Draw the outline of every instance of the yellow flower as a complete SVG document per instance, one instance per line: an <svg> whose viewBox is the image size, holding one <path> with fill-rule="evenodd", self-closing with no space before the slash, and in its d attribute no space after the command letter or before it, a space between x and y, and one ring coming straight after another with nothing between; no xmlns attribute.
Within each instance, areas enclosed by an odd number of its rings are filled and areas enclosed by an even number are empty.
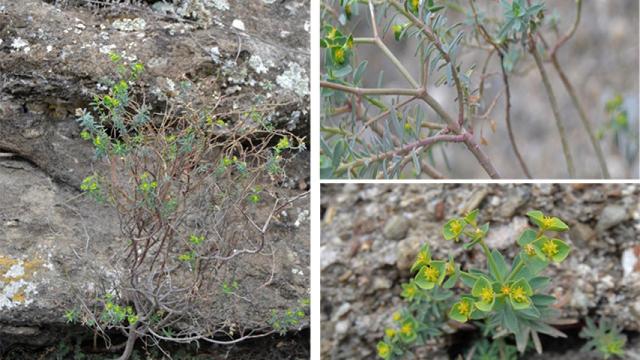
<svg viewBox="0 0 640 360"><path fill-rule="evenodd" d="M544 254L551 258L556 255L559 251L558 249L558 245L555 243L550 239L546 241L545 241L543 245L542 246L542 250Z"/></svg>
<svg viewBox="0 0 640 360"><path fill-rule="evenodd" d="M458 305L458 311L461 315L469 317L467 316L470 314L471 310L468 302L464 301L460 301Z"/></svg>
<svg viewBox="0 0 640 360"><path fill-rule="evenodd" d="M507 285L503 285L501 289L502 294L507 295L509 295L511 291L510 287Z"/></svg>
<svg viewBox="0 0 640 360"><path fill-rule="evenodd" d="M388 337L392 337L391 338L395 336L396 332L396 330L391 328L387 328L386 330L385 328L385 333Z"/></svg>
<svg viewBox="0 0 640 360"><path fill-rule="evenodd" d="M337 35L337 30L334 26L334 29L333 27L329 33L328 32L327 38L330 39L334 39Z"/></svg>
<svg viewBox="0 0 640 360"><path fill-rule="evenodd" d="M344 49L340 48L335 50L335 54L334 55L336 62L340 64L344 63L345 59L345 53Z"/></svg>
<svg viewBox="0 0 640 360"><path fill-rule="evenodd" d="M428 263L428 259L426 254L424 251L420 251L417 257L417 262L425 264Z"/></svg>
<svg viewBox="0 0 640 360"><path fill-rule="evenodd" d="M494 296L494 293L492 289L487 287L481 290L480 296L483 302L489 303L493 300Z"/></svg>
<svg viewBox="0 0 640 360"><path fill-rule="evenodd" d="M439 275L439 270L434 267L429 265L430 266L427 266L423 267L423 273L426 279L431 282L437 282Z"/></svg>
<svg viewBox="0 0 640 360"><path fill-rule="evenodd" d="M410 322L406 322L401 328L400 330L402 334L407 335L408 335L412 334L413 330L413 326Z"/></svg>
<svg viewBox="0 0 640 360"><path fill-rule="evenodd" d="M526 244L524 248L526 254L530 256L536 255L535 254L535 250L533 245L531 244Z"/></svg>
<svg viewBox="0 0 640 360"><path fill-rule="evenodd" d="M447 275L453 275L455 272L455 266L452 261L448 261L446 265L446 271Z"/></svg>
<svg viewBox="0 0 640 360"><path fill-rule="evenodd" d="M543 229L544 228L548 228L552 226L554 222L552 217L546 216L544 216L542 220Z"/></svg>
<svg viewBox="0 0 640 360"><path fill-rule="evenodd" d="M415 288L413 287L408 287L406 290L407 296L409 297L413 297L415 294Z"/></svg>
<svg viewBox="0 0 640 360"><path fill-rule="evenodd" d="M418 11L419 4L419 0L411 0L411 8L414 12L417 11Z"/></svg>
<svg viewBox="0 0 640 360"><path fill-rule="evenodd" d="M452 232L456 234L458 234L461 232L462 228L462 224L457 220L456 220L452 222L450 226Z"/></svg>
<svg viewBox="0 0 640 360"><path fill-rule="evenodd" d="M513 300L514 300L517 302L522 303L527 302L527 297L523 288L522 287L518 287L513 290L512 295Z"/></svg>
<svg viewBox="0 0 640 360"><path fill-rule="evenodd" d="M394 312L392 316L393 320L397 322L400 321L402 317L400 313L398 312Z"/></svg>
<svg viewBox="0 0 640 360"><path fill-rule="evenodd" d="M378 355L379 357L387 359L390 354L391 350L390 346L387 343L381 342L379 344L378 342L377 349Z"/></svg>

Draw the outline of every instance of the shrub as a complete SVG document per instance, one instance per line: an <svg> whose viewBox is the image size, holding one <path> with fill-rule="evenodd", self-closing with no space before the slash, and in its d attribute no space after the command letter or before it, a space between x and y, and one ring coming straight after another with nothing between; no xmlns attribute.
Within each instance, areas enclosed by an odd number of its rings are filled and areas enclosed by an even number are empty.
<svg viewBox="0 0 640 360"><path fill-rule="evenodd" d="M462 144L490 178L498 178L501 174L480 145L489 145L477 125L482 120L490 121L494 132L497 125L490 117L501 96L505 98L504 118L512 150L525 177L532 177L512 129L511 100L510 79L518 74L518 67L528 58L538 72L548 95L569 176L576 177L572 153L558 105L556 90L552 88L544 63L549 62L556 71L579 114L583 126L593 147L603 176L609 178L608 169L597 138L576 91L556 57L559 49L571 39L579 25L583 1L575 0L577 15L573 25L553 43L546 40L550 33L558 33L558 19L543 1L500 0L501 11L493 11L497 2L423 0L323 0L321 47L325 49L321 79L323 107L321 134L321 175L325 178L355 178L444 177L434 160L434 150L439 147L448 166L446 144ZM398 58L382 40L391 31L396 42L417 48L408 50L419 59L419 69L411 69L404 58ZM408 82L406 87L388 87L381 68L372 68L372 64L378 64L384 59ZM452 87L452 99L457 102L457 110L452 114L434 97L430 89L431 85ZM492 62L498 62L503 87L494 98L485 97L485 80L494 74L490 72ZM361 12L359 19L368 20L371 34L366 37L355 37L352 32L361 21L351 21ZM473 51L486 53L484 64L463 64L462 57ZM374 48L381 59L366 58L360 50L364 47ZM375 87L363 87L367 78L377 80ZM448 17L452 15L465 20L452 24ZM493 12L501 12L501 16L492 16ZM429 121L430 116L440 121Z"/></svg>
<svg viewBox="0 0 640 360"><path fill-rule="evenodd" d="M105 167L83 181L82 190L92 197L113 207L119 216L122 235L126 242L119 248L115 245L114 263L120 271L112 288L106 288L95 304L82 303L77 309L66 313L69 321L79 320L106 337L108 330L122 331L128 338L122 359L128 359L137 340L159 346L160 341L187 343L202 341L220 344L229 344L282 331L269 326L269 319L265 318L263 327L245 331L227 320L211 317L212 309L229 294L247 302L246 296L259 289L250 288L234 279L226 279L223 269L240 256L262 252L273 218L298 198L286 199L268 189L284 175L285 153L303 149L303 141L291 133L245 119L248 113L262 115L259 107L241 112L237 118L229 117L216 107L192 109L188 102L178 106L170 105L159 114L138 99L144 98L136 82L145 68L141 63L127 64L118 54L111 54L119 78L113 81L109 93L93 98L92 111L80 110L78 121L83 128L81 136L93 144L96 157Z"/></svg>

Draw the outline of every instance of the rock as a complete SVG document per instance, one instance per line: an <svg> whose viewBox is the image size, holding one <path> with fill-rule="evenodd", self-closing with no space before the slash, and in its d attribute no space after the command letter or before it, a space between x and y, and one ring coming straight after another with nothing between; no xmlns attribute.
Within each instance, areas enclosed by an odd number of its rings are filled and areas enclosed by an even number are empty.
<svg viewBox="0 0 640 360"><path fill-rule="evenodd" d="M580 246L587 246L591 242L596 240L596 232L588 225L577 222L579 223L571 224L569 234L571 238L575 245Z"/></svg>
<svg viewBox="0 0 640 360"><path fill-rule="evenodd" d="M629 215L627 211L624 207L616 205L607 205L603 210L600 215L596 228L596 230L600 233L621 223L628 219Z"/></svg>
<svg viewBox="0 0 640 360"><path fill-rule="evenodd" d="M391 280L385 277L375 277L373 280L371 287L371 291L374 292L378 290L386 290L391 288L392 284Z"/></svg>
<svg viewBox="0 0 640 360"><path fill-rule="evenodd" d="M514 244L520 235L528 226L528 222L527 218L521 217L517 217L509 224L491 228L485 241L490 248L504 249Z"/></svg>
<svg viewBox="0 0 640 360"><path fill-rule="evenodd" d="M473 194L471 196L466 203L464 203L460 209L460 214L465 214L478 208L482 202L489 193L489 191L486 187L482 187L474 190Z"/></svg>
<svg viewBox="0 0 640 360"><path fill-rule="evenodd" d="M55 182L41 170L24 160L0 159L0 267L0 336L3 348L15 342L36 346L47 346L59 341L59 335L69 331L63 312L78 305L78 295L91 307L97 296L103 296L102 287L115 281L118 269L111 256L127 246L121 238L117 216L111 208L79 195L73 188ZM307 271L309 262L309 221L303 221L298 227L288 226L277 230L277 241L269 240L269 257L262 253L239 257L228 263L227 270L235 274L235 278L242 288L257 288L266 283L275 268L273 280L258 292L250 293L251 301L230 301L222 297L215 307L211 307L211 318L227 318L229 322L250 328L256 326L262 329L272 310L283 312L297 305L301 299L308 297L309 276ZM38 329L41 333L36 336L29 335L30 329ZM1 332L7 329L16 330L10 337ZM295 205L296 214L308 210ZM294 275L290 269L303 269Z"/></svg>
<svg viewBox="0 0 640 360"><path fill-rule="evenodd" d="M351 325L351 321L349 320L343 320L336 323L334 329L334 336L338 339L342 339L347 333L348 332Z"/></svg>
<svg viewBox="0 0 640 360"><path fill-rule="evenodd" d="M522 187L515 187L508 190L506 196L506 200L503 201L498 212L499 215L505 218L511 218L519 208L526 204L532 194L527 189Z"/></svg>
<svg viewBox="0 0 640 360"><path fill-rule="evenodd" d="M339 308L333 313L332 318L331 316L332 321L336 321L340 320L343 316L347 314L351 311L351 307L350 303L346 302L342 304L341 304Z"/></svg>
<svg viewBox="0 0 640 360"><path fill-rule="evenodd" d="M410 269L415 260L419 250L423 242L420 238L414 237L410 237L398 243L397 258L396 265L399 271L406 271Z"/></svg>
<svg viewBox="0 0 640 360"><path fill-rule="evenodd" d="M0 58L0 73L4 75L0 92L0 150L12 152L38 166L55 180L76 187L92 170L93 151L90 143L79 138L80 130L74 113L76 108L89 108L94 95L107 93L103 80L116 77L113 64L107 55L111 52L121 53L127 62L141 61L146 67L139 81L148 91L145 97L146 105L157 111L164 109L168 99L188 98L194 107L210 105L229 89L240 89L230 100L221 102L218 111L236 113L238 109L271 108L263 117L276 127L285 128L303 136L308 136L309 105L307 99L309 80L309 39L304 27L309 11L303 0L290 0L287 6L268 6L261 1L247 2L207 1L207 6L202 7L202 0L180 1L183 5L187 3L200 3L199 8L211 8L207 29L159 15L149 8L138 11L132 16L119 16L115 21L105 9L94 12L74 1L59 9L52 4L61 1L26 0L6 2L0 25L7 24L0 34L6 46L13 44ZM232 22L240 16L246 20L240 50L237 32L230 31ZM259 57L264 64L276 64L272 67L255 69L249 63L250 57ZM298 9L295 17L290 18L289 9L294 6ZM292 34L285 39L280 37L281 30L287 30ZM172 90L164 86L169 83L175 84ZM84 29L77 28L75 24L82 24ZM185 13L177 16L193 17ZM214 55L210 49L218 49Z"/></svg>
<svg viewBox="0 0 640 360"><path fill-rule="evenodd" d="M627 276L634 272L640 272L640 245L627 249L623 253L621 259L621 263L623 270L625 276Z"/></svg>
<svg viewBox="0 0 640 360"><path fill-rule="evenodd" d="M399 240L404 239L408 231L410 224L409 220L403 216L399 215L395 215L390 219L386 223L383 230L383 233L386 238L390 240Z"/></svg>

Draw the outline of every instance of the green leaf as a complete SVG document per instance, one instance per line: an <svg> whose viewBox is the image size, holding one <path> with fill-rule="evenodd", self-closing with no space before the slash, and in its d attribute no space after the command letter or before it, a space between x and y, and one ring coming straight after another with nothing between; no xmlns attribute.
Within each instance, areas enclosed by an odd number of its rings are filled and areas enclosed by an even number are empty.
<svg viewBox="0 0 640 360"><path fill-rule="evenodd" d="M527 215L533 223L539 227L542 227L543 225L544 214L540 211L531 211L527 213Z"/></svg>
<svg viewBox="0 0 640 360"><path fill-rule="evenodd" d="M531 296L531 299L534 304L538 306L547 306L551 305L555 303L556 299L554 296L541 294L536 294Z"/></svg>
<svg viewBox="0 0 640 360"><path fill-rule="evenodd" d="M536 233L534 230L530 229L526 229L520 236L517 241L518 245L522 247L532 242L536 239Z"/></svg>
<svg viewBox="0 0 640 360"><path fill-rule="evenodd" d="M477 224L477 216L480 210L476 209L467 214L464 218L465 222L475 227Z"/></svg>
<svg viewBox="0 0 640 360"><path fill-rule="evenodd" d="M510 305L509 307L508 305L504 307L503 317L504 315L504 326L513 333L518 333L519 331L519 326L518 321L515 314L513 310Z"/></svg>
<svg viewBox="0 0 640 360"><path fill-rule="evenodd" d="M351 73L352 69L351 65L347 64L345 64L345 65L339 68L335 69L333 69L331 75L332 73L333 78L340 79L345 77Z"/></svg>
<svg viewBox="0 0 640 360"><path fill-rule="evenodd" d="M569 230L569 226L563 222L563 221L556 217L552 217L551 221L551 225L549 225L547 229L551 231L563 232Z"/></svg>
<svg viewBox="0 0 640 360"><path fill-rule="evenodd" d="M346 145L343 141L337 141L335 145L332 153L332 167L335 169L339 167L341 163L342 159L342 157L345 151Z"/></svg>
<svg viewBox="0 0 640 360"><path fill-rule="evenodd" d="M530 278L529 283L530 285L533 290L536 290L544 288L550 283L550 279L547 277L535 277L531 279Z"/></svg>
<svg viewBox="0 0 640 360"><path fill-rule="evenodd" d="M531 305L531 306L525 309L519 310L519 315L521 315L532 320L539 319L541 315L540 313L534 305Z"/></svg>
<svg viewBox="0 0 640 360"><path fill-rule="evenodd" d="M508 272L509 271L508 266L504 258L501 253L494 249L491 253L491 255L496 265L497 269L499 273L497 277L494 273L494 276L497 279L503 279L507 276Z"/></svg>
<svg viewBox="0 0 640 360"><path fill-rule="evenodd" d="M468 273L464 272L460 272L460 278L465 285L471 287L474 285L476 280L477 280L477 276L473 276Z"/></svg>
<svg viewBox="0 0 640 360"><path fill-rule="evenodd" d="M364 60L358 66L354 72L353 79L354 84L356 85L360 84L363 75L366 68L368 64L368 61Z"/></svg>
<svg viewBox="0 0 640 360"><path fill-rule="evenodd" d="M431 262L431 256L428 244L424 244L421 248L416 257L416 259L410 270L411 274L412 273L419 269L423 266L428 266Z"/></svg>

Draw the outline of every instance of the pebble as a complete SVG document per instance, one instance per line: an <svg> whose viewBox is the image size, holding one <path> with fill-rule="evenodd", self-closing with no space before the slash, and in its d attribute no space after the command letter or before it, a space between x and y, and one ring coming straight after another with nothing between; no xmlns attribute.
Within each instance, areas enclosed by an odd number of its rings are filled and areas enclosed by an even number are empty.
<svg viewBox="0 0 640 360"><path fill-rule="evenodd" d="M383 233L386 238L390 240L401 240L405 238L407 234L410 225L409 220L403 216L397 215L391 218L384 226Z"/></svg>
<svg viewBox="0 0 640 360"><path fill-rule="evenodd" d="M346 335L349 330L350 326L350 320L343 320L336 323L334 329L334 333L336 338L340 339L344 337Z"/></svg>
<svg viewBox="0 0 640 360"><path fill-rule="evenodd" d="M244 23L240 20L238 19L234 19L232 23L232 27L233 27L239 30L244 31L245 31L245 27Z"/></svg>
<svg viewBox="0 0 640 360"><path fill-rule="evenodd" d="M571 225L569 234L571 238L575 245L581 246L585 246L596 239L596 232L589 226L585 224L581 223L576 223Z"/></svg>
<svg viewBox="0 0 640 360"><path fill-rule="evenodd" d="M629 218L629 215L627 211L624 207L616 205L607 205L603 210L600 215L596 228L597 232L602 232L619 224L623 222Z"/></svg>
<svg viewBox="0 0 640 360"><path fill-rule="evenodd" d="M392 281L387 278L378 276L380 277L376 277L373 279L372 288L373 291L390 289L392 285Z"/></svg>
<svg viewBox="0 0 640 360"><path fill-rule="evenodd" d="M517 217L509 224L491 228L487 236L486 241L487 244L490 248L505 249L514 244L520 235L528 226L528 222L527 218L521 217Z"/></svg>
<svg viewBox="0 0 640 360"><path fill-rule="evenodd" d="M621 263L625 277L629 275L637 269L640 269L640 264L638 256L640 253L640 245L625 250L622 255L621 259Z"/></svg>
<svg viewBox="0 0 640 360"><path fill-rule="evenodd" d="M419 239L421 238L411 237L398 243L397 259L396 264L398 270L403 271L409 270L413 264L415 260L423 240Z"/></svg>
<svg viewBox="0 0 640 360"><path fill-rule="evenodd" d="M344 303L340 305L340 307L336 310L332 316L332 321L337 321L347 314L351 311L351 307L350 303L346 302L344 302Z"/></svg>
<svg viewBox="0 0 640 360"><path fill-rule="evenodd" d="M503 217L507 218L511 218L516 212L520 208L527 203L531 195L527 188L520 187L516 187L511 189L507 192L507 197L500 207L498 214Z"/></svg>
<svg viewBox="0 0 640 360"><path fill-rule="evenodd" d="M488 194L489 190L483 187L475 190L469 200L465 203L461 209L460 214L465 214L475 209L477 209L482 202Z"/></svg>

